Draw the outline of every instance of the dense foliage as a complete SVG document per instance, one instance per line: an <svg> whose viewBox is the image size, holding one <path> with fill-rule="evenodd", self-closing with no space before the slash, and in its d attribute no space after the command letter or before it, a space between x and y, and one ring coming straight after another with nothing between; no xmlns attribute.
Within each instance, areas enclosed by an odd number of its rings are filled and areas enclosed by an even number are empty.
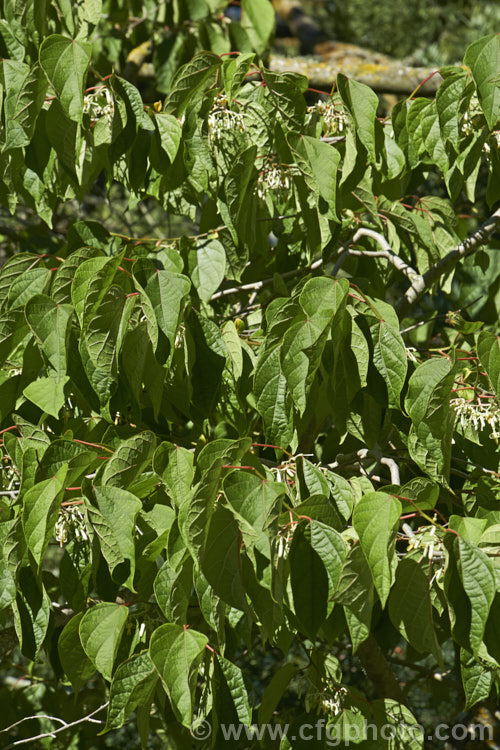
<svg viewBox="0 0 500 750"><path fill-rule="evenodd" d="M275 28L269 0L243 0L240 22L224 17L225 1L40 3L3 2L2 9L0 200L15 216L29 209L48 228L70 201L84 202L93 189L118 190L132 213L145 203L194 227L178 236L127 236L98 221L98 211L61 231L23 236L0 270L0 430L2 434L0 648L3 658L4 725L39 714L9 730L10 743L42 734L32 747L113 747L126 740L122 726L137 727L143 746L223 748L228 724L325 722L343 736L365 719L379 726L419 721L419 688L448 704L445 722L496 694L500 667L499 352L498 320L500 192L500 37L492 33L468 46L462 65L446 67L436 99L413 96L399 102L387 118L378 117L379 98L368 87L339 75L333 94L318 98L300 75L275 75L262 64ZM127 77L127 56L154 37L155 89L165 97L148 100ZM194 739L189 732L193 719L211 722L211 737ZM367 740L359 736L359 747L393 748L390 739ZM422 748L423 738L404 735L397 747ZM266 736L259 747L303 747ZM68 723L88 715L90 720L66 729L57 718ZM398 661L414 672L402 680ZM245 734L230 747L249 747Z"/></svg>

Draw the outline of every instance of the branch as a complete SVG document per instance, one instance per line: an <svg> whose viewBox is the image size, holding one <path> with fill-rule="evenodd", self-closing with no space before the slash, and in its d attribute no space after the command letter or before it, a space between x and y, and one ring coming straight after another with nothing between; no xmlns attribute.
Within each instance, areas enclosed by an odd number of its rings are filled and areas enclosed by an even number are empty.
<svg viewBox="0 0 500 750"><path fill-rule="evenodd" d="M0 731L3 733L11 730L24 721L44 718L60 722L64 725L59 727L51 732L47 732L28 738L17 740L6 746L3 750L9 750L12 748L38 740L54 736L73 727L85 722L101 724L105 722L93 718L93 716L109 706L109 702L107 702L87 715L73 722L67 723L63 720L57 717L41 715L36 715L27 717Z"/></svg>
<svg viewBox="0 0 500 750"><path fill-rule="evenodd" d="M416 270L405 262L402 258L394 253L385 237L379 232L363 227L356 231L351 242L355 244L363 237L367 237L373 239L377 242L381 249L377 251L355 250L348 247L341 254L333 270L332 275L336 275L344 260L347 255L357 256L380 257L386 258L395 268L401 272L413 283L417 278L421 278Z"/></svg>
<svg viewBox="0 0 500 750"><path fill-rule="evenodd" d="M228 288L217 292L211 297L210 302L212 302L222 297L235 294L238 294L245 291L259 291L263 288L273 283L274 279L275 278L271 277L259 281L241 285L237 287ZM322 258L319 258L312 263L307 267L290 270L281 274L282 278L290 278L319 268L323 262Z"/></svg>
<svg viewBox="0 0 500 750"><path fill-rule="evenodd" d="M421 276L417 274L406 292L398 307L398 313L401 318L405 316L410 308L429 288L435 282L442 276L454 269L458 262L473 253L486 244L491 236L500 224L500 207L472 234L438 261Z"/></svg>

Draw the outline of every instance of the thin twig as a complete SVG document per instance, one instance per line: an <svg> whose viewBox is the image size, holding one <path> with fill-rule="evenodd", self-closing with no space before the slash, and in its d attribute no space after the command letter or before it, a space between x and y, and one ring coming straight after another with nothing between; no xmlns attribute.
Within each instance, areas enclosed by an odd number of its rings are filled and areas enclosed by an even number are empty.
<svg viewBox="0 0 500 750"><path fill-rule="evenodd" d="M398 313L401 318L405 316L410 308L429 288L435 282L442 276L452 271L459 261L473 253L486 244L491 236L500 224L500 208L498 208L477 230L454 248L438 261L421 276L417 275L411 282L410 286L404 295L398 307Z"/></svg>
<svg viewBox="0 0 500 750"><path fill-rule="evenodd" d="M274 278L270 277L256 282L245 284L216 292L210 299L211 302L225 296L236 294L246 291L258 291L274 282ZM320 267L323 262L322 258L316 260L307 267L290 270L281 274L282 278L290 278L300 274L312 271Z"/></svg>
<svg viewBox="0 0 500 750"><path fill-rule="evenodd" d="M6 732L11 730L20 723L27 720L32 719L46 718L55 721L62 722L63 726L59 727L51 732L47 732L28 738L17 740L5 747L4 750L8 750L15 747L49 737L53 737L58 734L68 729L85 722L101 724L105 722L92 718L98 713L109 706L109 702L105 703L87 715L73 722L67 723L58 717L44 716L37 716L37 715L26 717L20 721L0 731L2 732Z"/></svg>

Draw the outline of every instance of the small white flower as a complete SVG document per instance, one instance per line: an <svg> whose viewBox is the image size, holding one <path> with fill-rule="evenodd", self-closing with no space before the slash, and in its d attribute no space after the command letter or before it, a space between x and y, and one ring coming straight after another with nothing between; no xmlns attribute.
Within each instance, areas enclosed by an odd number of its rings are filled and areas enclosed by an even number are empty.
<svg viewBox="0 0 500 750"><path fill-rule="evenodd" d="M85 519L83 514L76 506L66 506L60 509L59 515L55 525L55 530L54 534L61 547L69 540L71 535L78 541L84 542L89 540L85 524Z"/></svg>
<svg viewBox="0 0 500 750"><path fill-rule="evenodd" d="M486 403L478 399L477 402L467 400L463 398L451 399L450 404L455 410L461 427L465 429L468 425L472 425L474 429L480 431L484 429L487 424L492 429L491 438L497 440L500 435L497 428L500 422L500 407L495 400L491 400Z"/></svg>
<svg viewBox="0 0 500 750"><path fill-rule="evenodd" d="M242 114L228 108L228 100L225 95L219 94L214 101L213 107L208 116L207 122L210 140L214 142L220 141L226 133L237 130L242 133L245 129L245 122Z"/></svg>
<svg viewBox="0 0 500 750"><path fill-rule="evenodd" d="M308 107L308 113L317 113L323 118L324 132L325 135L338 135L343 133L349 121L344 108L340 102L336 102L330 101L318 101L315 105Z"/></svg>
<svg viewBox="0 0 500 750"><path fill-rule="evenodd" d="M85 95L84 100L83 113L89 114L92 124L104 117L111 122L114 112L114 102L111 90L107 87L103 86Z"/></svg>
<svg viewBox="0 0 500 750"><path fill-rule="evenodd" d="M257 194L260 199L263 199L267 193L271 191L277 194L277 197L284 197L289 191L291 187L290 173L290 169L284 167L275 163L271 163L265 166L259 175L257 182Z"/></svg>

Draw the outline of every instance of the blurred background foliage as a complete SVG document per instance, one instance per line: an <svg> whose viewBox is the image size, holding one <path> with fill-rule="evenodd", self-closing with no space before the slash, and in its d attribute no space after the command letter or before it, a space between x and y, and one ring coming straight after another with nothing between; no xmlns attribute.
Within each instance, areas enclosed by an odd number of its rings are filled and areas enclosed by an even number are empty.
<svg viewBox="0 0 500 750"><path fill-rule="evenodd" d="M397 0L380 0L376 3L363 0L303 0L302 5L304 10L318 20L327 35L331 38L360 45L397 58L411 58L412 63L419 65L441 65L458 63L462 58L464 49L477 38L500 29L500 2L496 0L414 0L408 3Z"/></svg>

